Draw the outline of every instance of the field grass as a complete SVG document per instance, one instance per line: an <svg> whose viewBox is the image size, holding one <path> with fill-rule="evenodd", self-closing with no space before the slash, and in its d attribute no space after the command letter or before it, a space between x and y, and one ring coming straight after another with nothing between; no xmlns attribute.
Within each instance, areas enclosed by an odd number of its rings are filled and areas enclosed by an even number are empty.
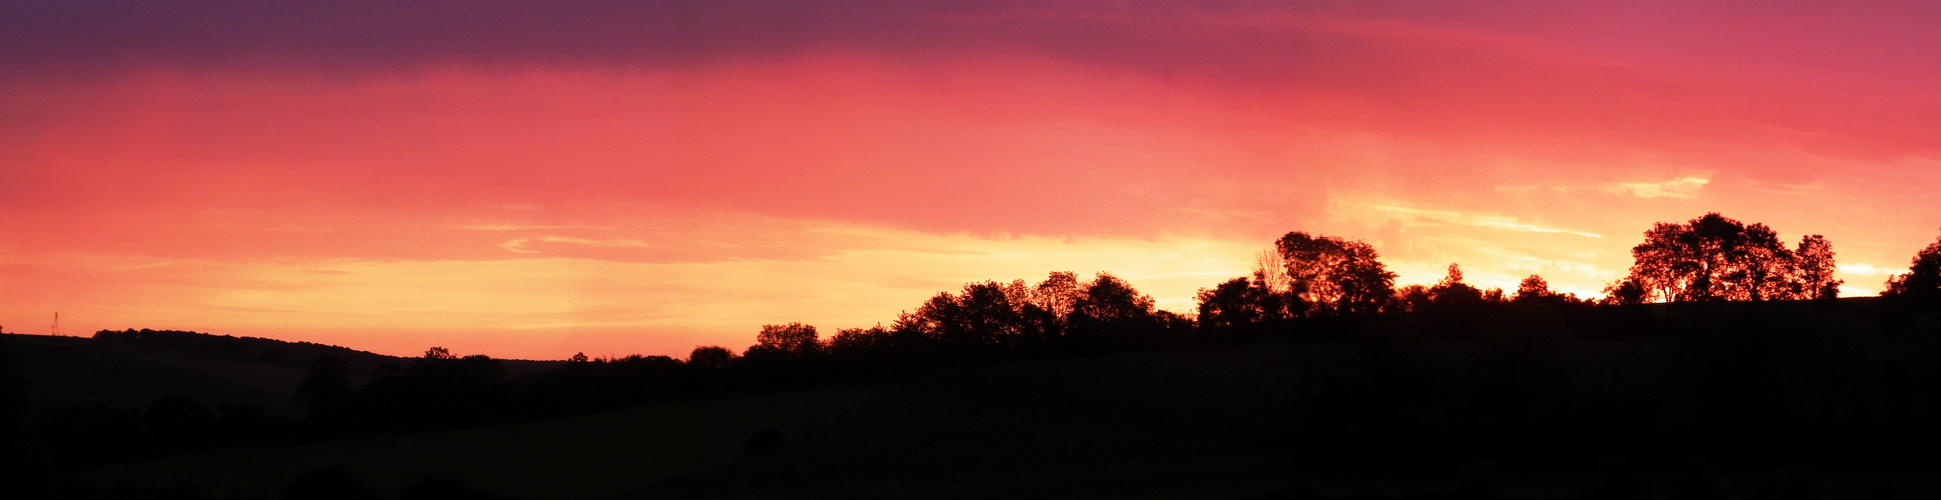
<svg viewBox="0 0 1941 500"><path fill-rule="evenodd" d="M833 388L793 393L662 404L574 418L479 428L372 437L344 441L254 449L239 449L117 466L87 472L79 476L105 486L130 481L152 484L189 483L215 496L256 495L274 498L296 474L346 464L357 478L393 495L399 486L427 477L452 479L483 490L542 499L587 498L637 490L653 482L736 456L753 433L766 429L792 429L882 391L878 388Z"/></svg>
<svg viewBox="0 0 1941 500"><path fill-rule="evenodd" d="M483 490L543 499L596 497L638 493L656 496L775 494L902 496L919 490L930 496L985 496L995 490L1064 496L1123 483L1122 492L1226 491L1248 497L1273 488L1285 468L1270 456L1247 451L1257 429L1286 417L1276 380L1286 378L1286 351L1239 351L1208 354L1128 355L1094 359L1041 362L947 372L896 383L660 404L568 419L268 448L238 449L134 463L85 472L79 476L107 487L127 480L152 484L190 483L216 496L257 495L274 498L295 474L347 464L355 476L387 493L425 476L455 480ZM751 434L766 429L781 429L789 444L779 453L749 455L742 451Z"/></svg>
<svg viewBox="0 0 1941 500"><path fill-rule="evenodd" d="M942 372L893 383L666 403L574 418L489 427L370 437L337 442L225 451L128 464L86 472L80 476L108 486L123 481L195 484L214 496L275 497L296 474L341 465L388 495L425 476L452 479L482 490L538 499L735 497L740 498L1261 498L1269 492L1305 485L1334 496L1365 490L1390 495L1453 491L1463 482L1486 476L1504 499L1575 498L1604 481L1603 477L1500 469L1480 477L1464 471L1465 463L1409 472L1371 470L1349 475L1302 467L1290 459L1291 437L1309 410L1297 394L1320 373L1343 370L1357 354L1342 345L1268 345L1043 361ZM1941 479L1934 472L1828 472L1812 482L1833 498L1856 498L1883 481L1895 484L1909 498L1941 498ZM1738 470L1713 478L1745 497L1775 481L1772 470ZM1678 470L1652 470L1639 476L1650 498L1677 498ZM743 449L752 434L767 429L780 429L786 443L775 452L747 453ZM1608 357L1627 344L1600 343L1590 347Z"/></svg>

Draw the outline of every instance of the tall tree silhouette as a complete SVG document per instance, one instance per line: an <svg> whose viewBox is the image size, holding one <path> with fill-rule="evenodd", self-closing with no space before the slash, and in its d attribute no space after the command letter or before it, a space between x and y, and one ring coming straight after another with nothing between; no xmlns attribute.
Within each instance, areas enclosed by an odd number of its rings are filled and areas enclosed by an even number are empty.
<svg viewBox="0 0 1941 500"><path fill-rule="evenodd" d="M1444 279L1428 290L1431 300L1438 306L1457 308L1472 308L1484 302L1484 291L1464 283L1462 272L1457 264L1451 263L1448 268Z"/></svg>
<svg viewBox="0 0 1941 500"><path fill-rule="evenodd" d="M1886 288L1882 295L1894 298L1926 308L1931 308L1941 303L1941 238L1930 244L1918 252L1913 258L1908 272L1890 277L1885 284Z"/></svg>
<svg viewBox="0 0 1941 500"><path fill-rule="evenodd" d="M1820 235L1809 235L1803 237L1794 253L1795 258L1796 278L1801 298L1826 299L1837 298L1838 288L1845 281L1834 278L1836 267L1833 250L1830 242Z"/></svg>
<svg viewBox="0 0 1941 500"><path fill-rule="evenodd" d="M1371 314L1381 311L1394 295L1393 282L1396 275L1388 270L1378 261L1379 254L1367 243L1326 236L1312 236L1302 232L1290 232L1276 241L1276 249L1289 280L1290 292L1306 306L1305 315Z"/></svg>
<svg viewBox="0 0 1941 500"><path fill-rule="evenodd" d="M1678 302L1687 301L1802 299L1823 296L1837 290L1838 283L1830 278L1833 267L1831 246L1822 237L1810 236L1802 240L1800 249L1811 253L1810 260L1802 262L1795 251L1784 247L1772 229L1760 223L1745 224L1712 212L1683 224L1658 223L1646 233L1646 241L1633 248L1634 263L1629 275L1610 289L1614 295L1627 285L1643 290L1642 302Z"/></svg>

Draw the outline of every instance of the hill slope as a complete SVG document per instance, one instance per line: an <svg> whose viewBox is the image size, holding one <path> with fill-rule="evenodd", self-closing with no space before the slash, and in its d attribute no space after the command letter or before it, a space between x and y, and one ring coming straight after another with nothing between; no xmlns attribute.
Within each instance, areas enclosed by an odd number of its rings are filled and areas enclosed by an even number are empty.
<svg viewBox="0 0 1941 500"><path fill-rule="evenodd" d="M103 402L119 406L140 407L167 395L187 395L210 405L221 402L256 403L275 410L293 409L291 394L304 375L304 369L291 365L197 351L85 338L24 335L10 335L16 347L33 406L41 407L80 402Z"/></svg>
<svg viewBox="0 0 1941 500"><path fill-rule="evenodd" d="M139 407L168 395L187 395L211 406L221 402L255 403L277 411L294 411L293 393L318 355L331 355L344 359L350 365L352 382L361 385L380 364L406 365L410 359L327 345L248 337L219 336L190 332L163 332L177 335L167 341L125 339L117 335L94 338L9 334L7 338L17 346L23 373L30 389L31 406L42 407L69 403L104 402L112 405ZM541 372L559 366L560 361L501 360L513 375Z"/></svg>
<svg viewBox="0 0 1941 500"><path fill-rule="evenodd" d="M85 474L94 481L190 482L217 496L232 494L272 496L296 474L341 464L388 494L424 476L454 479L483 490L543 499L605 497L924 498L1260 498L1269 492L1310 484L1330 496L1365 489L1391 495L1454 491L1464 483L1488 479L1503 498L1570 498L1628 476L1652 498L1675 498L1694 476L1675 449L1661 462L1634 461L1637 472L1598 473L1599 467L1553 467L1547 455L1495 456L1486 445L1542 437L1545 424L1572 415L1542 402L1604 397L1588 389L1644 390L1665 397L1664 421L1676 424L1704 403L1681 397L1661 339L1554 341L1505 339L1501 341L1314 342L1192 349L1022 363L938 373L890 384L676 402L568 419L178 457L106 468ZM1941 497L1941 482L1929 470L1913 473L1848 468L1809 475L1836 498L1854 497L1885 478L1911 498ZM1696 468L1726 489L1749 494L1798 475L1771 473L1783 464L1729 466L1723 475ZM1592 442L1612 447L1628 441L1682 440L1677 434ZM1431 439L1479 443L1468 452ZM746 447L756 435L774 436L755 452Z"/></svg>
<svg viewBox="0 0 1941 500"><path fill-rule="evenodd" d="M537 498L720 495L919 488L948 484L988 493L983 482L1022 480L1059 486L1073 478L1119 480L1134 470L1147 477L1203 492L1212 480L1239 494L1256 494L1277 485L1286 467L1277 457L1274 431L1293 415L1284 392L1292 375L1292 350L1282 347L1145 354L1040 362L947 372L896 383L669 403L559 420L177 457L105 468L84 475L105 485L130 480L160 483L187 481L218 497L230 493L274 496L296 474L346 463L359 477L387 492L424 476L456 479L480 489ZM763 430L779 431L783 445L773 453L743 453L752 436ZM1303 356L1327 356L1329 351L1304 350Z"/></svg>

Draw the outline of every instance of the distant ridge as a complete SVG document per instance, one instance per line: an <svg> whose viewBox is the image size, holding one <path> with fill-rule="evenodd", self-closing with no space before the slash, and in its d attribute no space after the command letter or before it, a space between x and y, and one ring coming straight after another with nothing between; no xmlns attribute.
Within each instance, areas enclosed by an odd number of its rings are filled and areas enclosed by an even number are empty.
<svg viewBox="0 0 1941 500"><path fill-rule="evenodd" d="M329 355L344 359L351 368L352 377L359 381L382 364L406 364L410 358L386 355L339 346L302 341L288 341L257 337L221 335L191 331L142 329L100 330L94 334L93 339L133 343L204 352L293 366L307 370L318 356ZM564 361L501 360L512 375L541 372L557 366Z"/></svg>
<svg viewBox="0 0 1941 500"><path fill-rule="evenodd" d="M212 353L226 356L247 358L270 363L288 365L306 369L321 355L332 355L343 359L353 367L352 374L363 375L383 364L396 364L404 362L405 358L390 356L338 346L299 341L295 342L256 337L244 337L175 330L128 329L123 331L101 330L92 335L97 340L124 342Z"/></svg>

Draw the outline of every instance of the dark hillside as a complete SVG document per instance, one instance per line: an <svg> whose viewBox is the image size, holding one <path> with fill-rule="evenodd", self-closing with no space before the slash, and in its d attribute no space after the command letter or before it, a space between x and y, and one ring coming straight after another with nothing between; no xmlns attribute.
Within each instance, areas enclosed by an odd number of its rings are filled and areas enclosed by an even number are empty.
<svg viewBox="0 0 1941 500"><path fill-rule="evenodd" d="M291 391L303 377L303 369L291 365L183 349L73 337L58 337L14 334L10 338L15 343L33 407L47 407L70 403L101 402L123 407L143 407L160 398L172 395L186 395L212 406L220 402L255 403L271 409L294 409Z"/></svg>
<svg viewBox="0 0 1941 500"><path fill-rule="evenodd" d="M410 360L330 345L248 337L219 336L193 332L132 330L123 332L103 331L92 338L15 334L9 336L16 345L32 406L45 407L71 403L105 403L121 407L141 407L168 395L187 395L212 406L221 402L254 403L278 411L294 410L293 393L318 355L338 356L349 364L352 382L363 384L380 365L404 365ZM502 360L510 374L538 373L558 366L559 361Z"/></svg>
<svg viewBox="0 0 1941 500"><path fill-rule="evenodd" d="M227 357L251 359L267 363L293 366L306 371L317 357L327 355L343 359L349 367L352 381L358 384L366 382L377 367L387 364L398 365L408 362L408 358L385 355L343 347L309 342L293 342L267 338L210 334L190 331L130 329L121 331L103 330L94 335L95 339L114 342L148 345L223 355ZM557 367L561 361L501 360L511 375L518 375L542 372ZM294 381L288 387L296 386Z"/></svg>
<svg viewBox="0 0 1941 500"><path fill-rule="evenodd" d="M490 491L536 498L642 497L907 498L1416 498L1711 498L1693 492L1725 492L1715 498L1768 498L1768 492L1801 487L1820 492L1803 498L1854 498L1885 487L1917 499L1941 495L1933 470L1941 344L1932 319L1894 334L1882 333L1856 301L1849 307L1819 301L1568 309L1526 303L1474 318L1397 315L1350 321L1279 324L1278 339L1240 339L1205 345L933 371L896 382L844 390L829 388L669 403L567 419L181 457L124 465L89 475L100 480L191 481L213 495L274 491L278 480L338 463L353 464L352 472L387 493L425 473ZM1324 496L1299 496L1311 486Z"/></svg>
<svg viewBox="0 0 1941 500"><path fill-rule="evenodd" d="M1700 304L1559 308L1529 303L1467 317L1402 314L1348 322L1292 322L1251 327L1245 332L1205 332L1235 338L1281 337L1249 346L1212 347L994 366L926 376L836 417L768 438L760 451L651 488L650 497L769 496L797 498L1188 497L1258 498L1271 489L1293 495L1309 484L1334 497L1592 498L1684 498L1715 485L1731 497L1768 498L1771 492L1796 487L1820 490L1803 498L1854 498L1870 488L1896 488L1920 499L1941 493L1930 470L1941 435L1929 424L1941 415L1941 332L1930 318L1888 334L1875 325L1873 300Z"/></svg>

